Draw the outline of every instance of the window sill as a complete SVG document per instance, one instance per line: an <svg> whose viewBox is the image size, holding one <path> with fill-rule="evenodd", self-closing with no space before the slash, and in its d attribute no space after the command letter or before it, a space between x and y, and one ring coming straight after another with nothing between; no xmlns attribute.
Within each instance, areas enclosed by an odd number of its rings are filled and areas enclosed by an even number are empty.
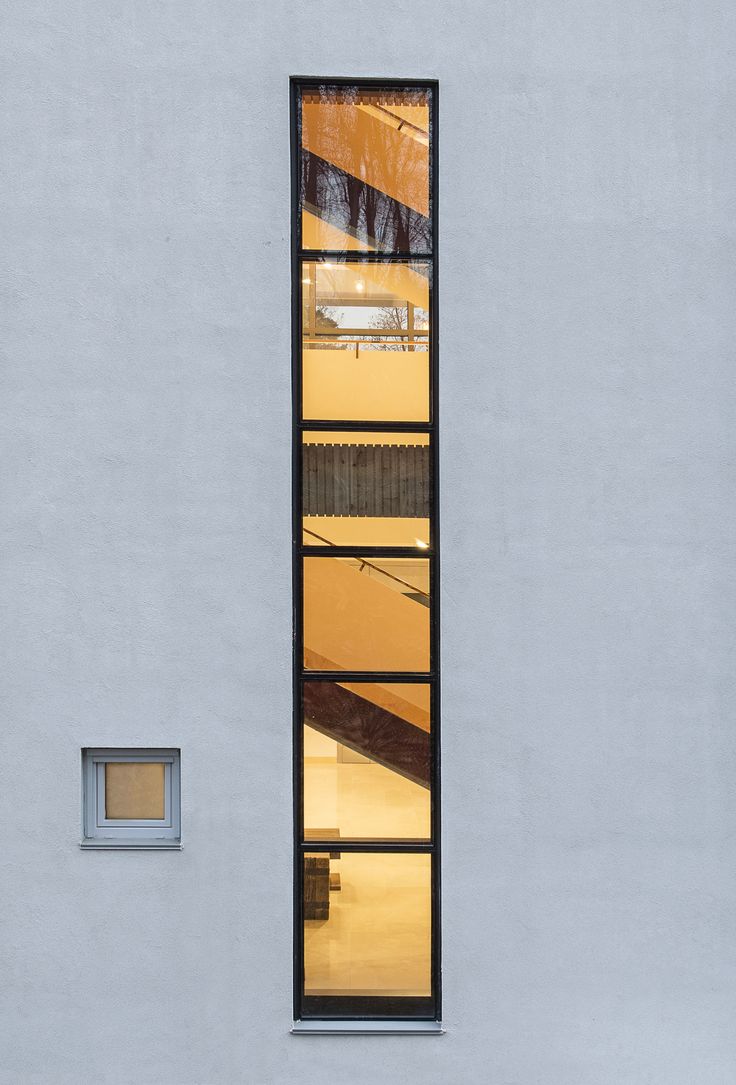
<svg viewBox="0 0 736 1085"><path fill-rule="evenodd" d="M127 840L116 841L108 840L90 840L81 841L79 845L81 850L110 850L114 851L125 850L143 851L182 850L183 845L178 840L150 842Z"/></svg>
<svg viewBox="0 0 736 1085"><path fill-rule="evenodd" d="M442 1035L446 1032L439 1021L391 1021L387 1020L363 1021L302 1020L294 1022L290 1032L294 1035L434 1035Z"/></svg>

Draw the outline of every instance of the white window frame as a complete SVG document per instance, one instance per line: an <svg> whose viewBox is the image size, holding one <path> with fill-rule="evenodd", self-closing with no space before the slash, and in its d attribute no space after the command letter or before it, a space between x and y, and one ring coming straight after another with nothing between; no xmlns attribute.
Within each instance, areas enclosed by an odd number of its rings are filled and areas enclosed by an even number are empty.
<svg viewBox="0 0 736 1085"><path fill-rule="evenodd" d="M83 761L83 839L80 847L95 849L180 849L180 751L176 749L155 749L87 748L82 751ZM164 763L164 817L160 819L108 819L105 815L105 765L114 762Z"/></svg>

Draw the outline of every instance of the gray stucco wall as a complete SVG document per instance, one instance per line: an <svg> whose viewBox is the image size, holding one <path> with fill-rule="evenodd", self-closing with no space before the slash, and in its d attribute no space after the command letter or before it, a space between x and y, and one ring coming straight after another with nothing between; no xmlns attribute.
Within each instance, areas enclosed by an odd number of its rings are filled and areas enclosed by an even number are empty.
<svg viewBox="0 0 736 1085"><path fill-rule="evenodd" d="M27 1L4 5L4 272L1 807L2 1083L51 1085L305 1085L413 1082L437 1085L730 1085L736 1079L734 629L733 129L734 9L722 0L351 3ZM288 75L427 76L441 79L441 290L444 739L444 1038L292 1038L290 1034L291 949L290 650L290 331ZM155 854L80 853L80 746L181 745L185 851Z"/></svg>

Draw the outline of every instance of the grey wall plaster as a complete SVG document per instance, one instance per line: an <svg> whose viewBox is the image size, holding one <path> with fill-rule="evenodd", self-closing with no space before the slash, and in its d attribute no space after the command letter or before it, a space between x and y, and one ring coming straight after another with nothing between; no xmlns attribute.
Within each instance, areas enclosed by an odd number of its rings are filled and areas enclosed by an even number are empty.
<svg viewBox="0 0 736 1085"><path fill-rule="evenodd" d="M730 1085L736 1078L733 660L734 567L733 180L734 9L720 0L516 0L508 2L243 3L227 0L27 2L3 5L4 333L2 792L2 1082L11 1085L304 1085L418 1082L436 1085ZM429 76L441 79L441 193L445 1038L291 1038L289 264L288 75ZM182 746L184 852L151 855L79 852L81 745Z"/></svg>

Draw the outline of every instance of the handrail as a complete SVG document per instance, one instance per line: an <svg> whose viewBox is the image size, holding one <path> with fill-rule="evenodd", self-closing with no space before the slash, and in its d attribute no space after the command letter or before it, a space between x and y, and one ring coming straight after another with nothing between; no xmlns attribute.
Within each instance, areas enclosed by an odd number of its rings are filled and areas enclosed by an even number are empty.
<svg viewBox="0 0 736 1085"><path fill-rule="evenodd" d="M360 572L365 566L371 568L377 571L382 575L387 577L409 588L415 593L430 601L430 595L417 587L390 573L362 558L357 557L354 560L361 562L361 567ZM329 546L336 546L337 544L304 527L303 532L324 543Z"/></svg>
<svg viewBox="0 0 736 1085"><path fill-rule="evenodd" d="M377 338L367 338L347 337L336 340L326 337L306 335L302 337L302 343L322 343L329 342L338 346L342 344L349 345L380 345L384 340ZM397 343L387 343L384 345L395 347L395 346L416 345L427 347L429 342L425 339L421 340L417 339L411 339Z"/></svg>
<svg viewBox="0 0 736 1085"><path fill-rule="evenodd" d="M431 330L422 328L404 329L386 329L352 328L322 329L316 330L311 334L327 337L340 337L344 335L357 335L370 337L372 341L380 340L386 337L414 337L418 336L428 338Z"/></svg>
<svg viewBox="0 0 736 1085"><path fill-rule="evenodd" d="M380 351L393 351L399 353L414 353L427 354L430 348L427 341L410 340L397 342L384 342L375 340L355 339L328 340L308 337L302 337L302 347L306 351L322 348L333 350L354 351L357 359L360 349Z"/></svg>

